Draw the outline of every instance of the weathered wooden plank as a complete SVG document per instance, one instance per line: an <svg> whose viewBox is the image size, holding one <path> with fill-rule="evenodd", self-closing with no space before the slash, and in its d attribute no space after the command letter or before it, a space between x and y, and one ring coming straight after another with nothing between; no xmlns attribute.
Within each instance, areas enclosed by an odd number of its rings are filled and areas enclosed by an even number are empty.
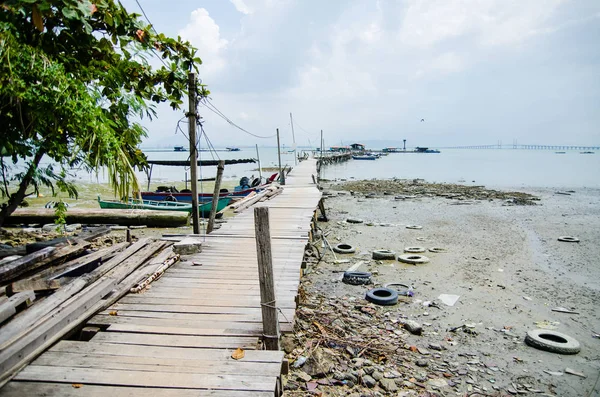
<svg viewBox="0 0 600 397"><path fill-rule="evenodd" d="M257 341L257 337L238 337L216 336L199 336L177 335L159 335L135 333L123 333L101 332L96 335L92 340L98 343L102 342L141 345L156 346L185 347L212 348L231 348L256 349Z"/></svg>
<svg viewBox="0 0 600 397"><path fill-rule="evenodd" d="M5 264L0 269L0 282L1 282L13 279L26 272L32 269L44 259L50 256L56 249L55 247L48 247L39 251L23 256L20 258Z"/></svg>
<svg viewBox="0 0 600 397"><path fill-rule="evenodd" d="M34 361L31 365L113 369L118 369L138 371L208 374L256 375L265 376L279 376L281 367L281 362L248 362L243 360L215 361L201 358L184 360L180 359L148 357L105 355L97 354L48 351Z"/></svg>
<svg viewBox="0 0 600 397"><path fill-rule="evenodd" d="M216 321L247 322L261 322L261 317L260 313L254 314L250 313L245 315L235 314L208 314L186 313L163 312L157 311L118 310L120 311L116 311L117 316L144 317L170 319L174 319L197 320L201 319L205 321ZM287 309L280 313L280 321L285 321L285 318L291 319L294 313L294 310ZM100 313L100 314L107 315L113 311L109 309Z"/></svg>
<svg viewBox="0 0 600 397"><path fill-rule="evenodd" d="M86 384L76 388L70 384L64 383L57 383L13 381L7 384L4 388L0 389L0 396L5 397L42 396L83 397L157 397L273 397L273 392L238 391L234 390L210 390L137 387L100 386Z"/></svg>
<svg viewBox="0 0 600 397"><path fill-rule="evenodd" d="M24 305L28 305L36 299L35 293L32 291L28 291L24 292L21 292L2 300L2 303L0 303L0 324L11 317L16 314L19 306Z"/></svg>
<svg viewBox="0 0 600 397"><path fill-rule="evenodd" d="M171 347L163 346L150 346L114 343L107 342L99 343L92 340L90 342L68 341L62 341L53 346L49 351L78 353L81 354L96 354L114 356L129 356L144 357L160 359L182 359L186 360L199 359L213 361L229 361L234 360L230 357L235 349L219 348L221 349ZM284 353L280 351L249 350L245 352L244 362L273 362L282 363Z"/></svg>
<svg viewBox="0 0 600 397"><path fill-rule="evenodd" d="M206 374L200 375L184 373L170 373L142 371L82 368L70 367L28 365L14 378L17 380L83 384L90 383L98 385L179 388L237 390L260 391L275 391L276 378L271 376L225 375Z"/></svg>

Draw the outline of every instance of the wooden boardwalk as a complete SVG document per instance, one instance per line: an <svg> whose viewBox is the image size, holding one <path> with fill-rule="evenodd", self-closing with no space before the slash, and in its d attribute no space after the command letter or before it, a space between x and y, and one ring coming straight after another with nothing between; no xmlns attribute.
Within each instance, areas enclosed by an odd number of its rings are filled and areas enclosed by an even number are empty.
<svg viewBox="0 0 600 397"><path fill-rule="evenodd" d="M59 342L26 367L10 382L0 389L0 396L184 396L273 396L280 392L280 376L283 368L283 352L260 350L262 326L253 213L251 207L205 238L202 253L187 257L172 267L144 293L127 295L109 309L94 316L87 325L102 328L89 342L66 340ZM312 175L316 174L316 161L311 159L298 164L289 176L283 192L271 200L258 204L270 207L270 224L277 306L281 309L280 324L282 332L290 332L294 318L301 265L313 215L322 194L312 182ZM236 348L245 349L245 357L239 361L230 356Z"/></svg>

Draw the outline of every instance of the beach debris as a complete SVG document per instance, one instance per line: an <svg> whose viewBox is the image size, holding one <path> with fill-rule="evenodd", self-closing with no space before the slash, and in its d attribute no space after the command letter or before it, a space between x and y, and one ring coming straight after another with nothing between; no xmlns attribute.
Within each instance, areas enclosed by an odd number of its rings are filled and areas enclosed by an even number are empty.
<svg viewBox="0 0 600 397"><path fill-rule="evenodd" d="M418 225L407 225L406 228L408 229L412 229L417 230L422 229L422 226Z"/></svg>
<svg viewBox="0 0 600 397"><path fill-rule="evenodd" d="M552 311L557 312L571 314L581 314L578 312L567 308L561 307L555 307L551 309Z"/></svg>
<svg viewBox="0 0 600 397"><path fill-rule="evenodd" d="M580 242L580 239L576 237L570 236L560 236L559 238L558 236L558 241L565 242Z"/></svg>
<svg viewBox="0 0 600 397"><path fill-rule="evenodd" d="M425 256L421 255L411 254L405 254L403 255L399 255L398 257L398 261L405 263L412 264L420 264L427 263L429 262L429 258Z"/></svg>
<svg viewBox="0 0 600 397"><path fill-rule="evenodd" d="M409 253L421 253L426 252L427 249L423 247L406 247L405 249L404 247L404 252Z"/></svg>
<svg viewBox="0 0 600 397"><path fill-rule="evenodd" d="M387 306L396 304L398 300L398 293L394 290L387 288L375 288L368 291L365 296L365 299L370 302L378 305L382 305Z"/></svg>
<svg viewBox="0 0 600 397"><path fill-rule="evenodd" d="M570 192L562 191L556 191L555 194L560 195L571 195L571 193Z"/></svg>
<svg viewBox="0 0 600 397"><path fill-rule="evenodd" d="M292 365L295 368L299 368L303 366L307 360L307 357L305 356L299 356L296 360Z"/></svg>
<svg viewBox="0 0 600 397"><path fill-rule="evenodd" d="M396 258L396 254L394 251L388 250L374 250L372 253L372 259L377 260L395 260Z"/></svg>
<svg viewBox="0 0 600 397"><path fill-rule="evenodd" d="M441 302L448 306L454 306L457 301L458 301L460 297L459 295L447 294L441 294L437 297Z"/></svg>
<svg viewBox="0 0 600 397"><path fill-rule="evenodd" d="M384 283L384 288L389 288L393 289L397 291L398 295L403 296L407 296L411 297L414 296L413 287L409 285L401 283L386 283L385 285Z"/></svg>
<svg viewBox="0 0 600 397"><path fill-rule="evenodd" d="M525 340L526 344L530 346L538 349L560 354L576 354L580 352L581 348L579 342L570 336L556 331L543 329L528 330Z"/></svg>
<svg viewBox="0 0 600 397"><path fill-rule="evenodd" d="M430 250L429 251L433 253L443 253L447 252L447 250L446 248L438 247L432 247L428 249Z"/></svg>
<svg viewBox="0 0 600 397"><path fill-rule="evenodd" d="M358 224L365 222L361 219L355 218L347 218L346 221L347 223Z"/></svg>
<svg viewBox="0 0 600 397"><path fill-rule="evenodd" d="M371 278L372 274L369 272L347 271L343 275L342 281L347 284L354 285L365 285L371 283Z"/></svg>
<svg viewBox="0 0 600 397"><path fill-rule="evenodd" d="M351 254L356 252L356 250L352 245L344 243L341 243L334 246L333 249L334 252L342 254Z"/></svg>
<svg viewBox="0 0 600 397"><path fill-rule="evenodd" d="M564 375L564 373L559 371L554 371L544 370L542 371L552 376L560 376Z"/></svg>
<svg viewBox="0 0 600 397"><path fill-rule="evenodd" d="M239 360L245 357L245 352L242 348L238 348L232 353L231 358L235 360Z"/></svg>
<svg viewBox="0 0 600 397"><path fill-rule="evenodd" d="M586 378L587 376L584 374L580 372L573 369L566 367L568 368L565 368L564 372L568 374L574 375L582 378Z"/></svg>
<svg viewBox="0 0 600 397"><path fill-rule="evenodd" d="M537 321L533 323L537 326L536 327L543 329L551 329L549 330L557 329L557 326L560 325L560 322L554 322L548 321L544 320L546 321Z"/></svg>

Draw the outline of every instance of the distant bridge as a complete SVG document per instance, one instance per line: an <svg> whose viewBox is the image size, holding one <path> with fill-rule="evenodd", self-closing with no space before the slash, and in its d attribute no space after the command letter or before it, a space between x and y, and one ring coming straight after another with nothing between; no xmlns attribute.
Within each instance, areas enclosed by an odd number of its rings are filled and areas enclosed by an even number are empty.
<svg viewBox="0 0 600 397"><path fill-rule="evenodd" d="M462 146L444 147L440 147L440 149L514 149L537 150L581 150L585 151L594 150L600 150L600 146L584 146L562 145L535 145L521 144L503 145L496 144L492 145L470 145Z"/></svg>

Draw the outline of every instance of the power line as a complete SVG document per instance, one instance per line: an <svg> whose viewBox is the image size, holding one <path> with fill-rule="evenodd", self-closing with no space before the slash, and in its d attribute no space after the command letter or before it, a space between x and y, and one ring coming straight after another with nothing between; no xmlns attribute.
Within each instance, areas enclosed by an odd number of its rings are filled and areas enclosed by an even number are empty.
<svg viewBox="0 0 600 397"><path fill-rule="evenodd" d="M294 119L294 124L298 127L304 132L310 136L316 136L320 134L319 132L315 133L311 133L306 130L300 125L299 124L296 119L295 121Z"/></svg>
<svg viewBox="0 0 600 397"><path fill-rule="evenodd" d="M257 138L265 139L269 139L274 137L278 134L276 134L269 136L263 136L252 133L241 127L234 122L230 119L224 114L212 103L205 99L205 100L201 102L206 108L214 113L220 117L232 126L248 134Z"/></svg>
<svg viewBox="0 0 600 397"><path fill-rule="evenodd" d="M159 34L152 23L148 17L139 0L136 0L136 2L142 12L143 15L153 31L158 36ZM156 51L151 45L150 48L152 52L161 62L167 69L169 68L165 61L163 59Z"/></svg>

